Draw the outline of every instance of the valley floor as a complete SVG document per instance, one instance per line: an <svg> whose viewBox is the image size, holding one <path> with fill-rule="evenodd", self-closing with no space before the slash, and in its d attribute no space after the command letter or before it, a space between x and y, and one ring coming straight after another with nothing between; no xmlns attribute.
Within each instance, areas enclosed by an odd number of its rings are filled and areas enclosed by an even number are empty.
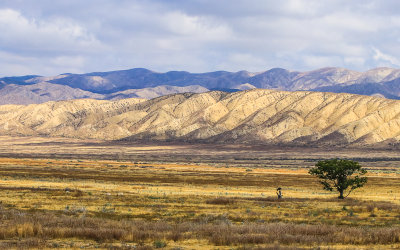
<svg viewBox="0 0 400 250"><path fill-rule="evenodd" d="M319 247L323 249L386 248L400 248L400 162L395 151L346 149L274 148L263 146L227 145L172 145L168 144L124 145L119 143L62 139L0 137L0 219L0 248L78 248L151 249L155 248L182 249L305 249ZM307 169L321 158L344 157L359 160L363 166L369 169L369 181L365 187L357 190L347 199L340 201L336 199L336 194L323 191L317 180L307 174ZM284 199L276 199L275 190L279 186L283 188Z"/></svg>

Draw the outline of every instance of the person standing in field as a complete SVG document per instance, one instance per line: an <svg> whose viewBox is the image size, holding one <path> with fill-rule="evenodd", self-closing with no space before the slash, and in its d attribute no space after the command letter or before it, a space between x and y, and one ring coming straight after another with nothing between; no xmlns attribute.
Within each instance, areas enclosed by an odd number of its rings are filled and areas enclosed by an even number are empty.
<svg viewBox="0 0 400 250"><path fill-rule="evenodd" d="M278 199L281 199L283 197L282 192L282 188L280 187L278 187L276 193L278 197Z"/></svg>

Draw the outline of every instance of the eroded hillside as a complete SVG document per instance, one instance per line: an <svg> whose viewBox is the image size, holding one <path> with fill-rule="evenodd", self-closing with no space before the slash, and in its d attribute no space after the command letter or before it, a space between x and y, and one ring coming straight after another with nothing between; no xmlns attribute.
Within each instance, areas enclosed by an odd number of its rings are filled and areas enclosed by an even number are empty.
<svg viewBox="0 0 400 250"><path fill-rule="evenodd" d="M0 133L10 135L37 135L103 139L112 140L118 139L135 140L141 139L152 140L169 140L202 141L221 143L228 142L247 142L282 143L340 145L353 144L360 145L380 143L398 143L400 139L400 101L381 98L348 94L340 94L316 92L290 92L260 89L229 93L217 91L198 94L175 94L149 100L137 99L125 99L117 101L83 100L76 100L27 105L0 105Z"/></svg>

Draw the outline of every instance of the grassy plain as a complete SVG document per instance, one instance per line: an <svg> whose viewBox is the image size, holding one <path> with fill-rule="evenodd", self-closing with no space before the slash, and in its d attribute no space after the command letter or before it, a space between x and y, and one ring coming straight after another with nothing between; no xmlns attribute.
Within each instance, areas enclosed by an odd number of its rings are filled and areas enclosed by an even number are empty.
<svg viewBox="0 0 400 250"><path fill-rule="evenodd" d="M323 249L384 248L400 248L400 160L396 151L384 150L271 148L262 146L228 145L190 145L154 144L132 145L120 143L89 142L61 139L57 141L44 138L16 138L0 137L0 248L84 248L145 249L161 248L172 249L304 249L319 247ZM365 187L356 191L348 198L342 201L336 199L337 194L323 191L316 179L307 174L307 169L318 160L333 157L344 157L359 160L363 166L369 169L369 181ZM275 190L279 185L283 188L284 199L278 200L275 195Z"/></svg>

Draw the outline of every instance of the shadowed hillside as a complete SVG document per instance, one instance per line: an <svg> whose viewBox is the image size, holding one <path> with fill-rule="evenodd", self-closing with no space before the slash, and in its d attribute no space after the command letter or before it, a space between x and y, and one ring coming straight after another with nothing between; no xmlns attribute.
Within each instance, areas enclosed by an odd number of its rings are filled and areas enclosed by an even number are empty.
<svg viewBox="0 0 400 250"><path fill-rule="evenodd" d="M10 135L37 135L85 138L139 140L162 140L197 141L218 143L235 142L252 143L256 142L322 145L346 145L351 144L360 145L380 143L398 143L400 139L400 101L381 98L348 94L341 94L314 92L291 92L257 89L232 93L216 91L198 94L189 93L169 95L149 100L137 99L125 99L117 101L81 100L54 102L24 106L20 105L0 105L0 133Z"/></svg>
<svg viewBox="0 0 400 250"><path fill-rule="evenodd" d="M164 73L156 72L141 68L106 72L96 72L84 74L63 74L55 76L34 76L8 77L0 78L0 104L23 104L42 103L48 101L54 101L87 98L110 100L129 98L142 98L149 99L169 94L189 92L200 93L212 90L216 90L228 92L258 88L292 91L302 90L358 94L384 97L392 99L400 99L400 70L391 68L377 68L362 72L354 71L342 68L329 67L303 72L292 71L279 68L275 68L262 72L253 73L245 71L232 72L222 71L203 73L193 73L182 71L172 71Z"/></svg>

